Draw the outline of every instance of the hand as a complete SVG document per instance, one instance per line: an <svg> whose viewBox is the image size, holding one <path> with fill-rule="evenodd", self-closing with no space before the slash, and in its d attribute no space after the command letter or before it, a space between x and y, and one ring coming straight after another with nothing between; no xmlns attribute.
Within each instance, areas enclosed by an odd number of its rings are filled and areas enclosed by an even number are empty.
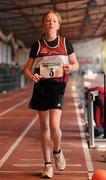
<svg viewBox="0 0 106 180"><path fill-rule="evenodd" d="M63 69L65 74L69 74L72 70L73 69L73 65L68 64L64 64Z"/></svg>
<svg viewBox="0 0 106 180"><path fill-rule="evenodd" d="M34 73L36 74L32 75L31 80L32 80L37 83L40 79L41 77L38 73Z"/></svg>

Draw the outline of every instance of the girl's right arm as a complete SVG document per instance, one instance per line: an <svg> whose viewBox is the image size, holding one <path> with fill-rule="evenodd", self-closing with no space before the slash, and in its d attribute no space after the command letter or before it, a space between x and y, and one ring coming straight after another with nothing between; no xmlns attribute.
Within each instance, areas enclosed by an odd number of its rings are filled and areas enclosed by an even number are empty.
<svg viewBox="0 0 106 180"><path fill-rule="evenodd" d="M40 80L41 76L36 73L34 74L32 74L31 69L32 71L32 67L34 63L34 59L30 57L29 57L28 61L24 69L24 72L27 78L35 82L38 82Z"/></svg>

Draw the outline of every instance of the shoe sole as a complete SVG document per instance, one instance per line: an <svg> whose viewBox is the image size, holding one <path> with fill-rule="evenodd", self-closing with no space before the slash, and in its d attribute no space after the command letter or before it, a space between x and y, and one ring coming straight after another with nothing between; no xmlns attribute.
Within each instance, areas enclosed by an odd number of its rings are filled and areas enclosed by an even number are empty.
<svg viewBox="0 0 106 180"><path fill-rule="evenodd" d="M52 176L50 177L46 175L42 177L40 177L44 179L48 178L48 179L52 178Z"/></svg>
<svg viewBox="0 0 106 180"><path fill-rule="evenodd" d="M66 162L63 168L59 168L57 167L55 168L59 171L63 171L66 167Z"/></svg>
<svg viewBox="0 0 106 180"><path fill-rule="evenodd" d="M57 168L55 168L59 171L63 171L66 167L65 165L65 167L61 169Z"/></svg>

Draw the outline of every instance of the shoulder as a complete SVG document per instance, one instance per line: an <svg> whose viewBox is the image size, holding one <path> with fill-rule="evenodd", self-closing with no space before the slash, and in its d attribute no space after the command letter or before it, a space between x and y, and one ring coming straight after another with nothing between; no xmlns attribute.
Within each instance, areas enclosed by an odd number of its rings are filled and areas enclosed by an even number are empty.
<svg viewBox="0 0 106 180"><path fill-rule="evenodd" d="M35 41L32 43L32 44L31 48L38 47L39 47L39 40Z"/></svg>
<svg viewBox="0 0 106 180"><path fill-rule="evenodd" d="M40 42L37 41L33 42L33 43L30 50L29 57L34 58L36 58L39 47L39 43Z"/></svg>
<svg viewBox="0 0 106 180"><path fill-rule="evenodd" d="M74 51L74 50L71 40L67 37L65 37L65 42L68 55L73 53Z"/></svg>
<svg viewBox="0 0 106 180"><path fill-rule="evenodd" d="M36 51L37 52L40 46L40 40L36 40L38 41L34 41L31 47L31 51Z"/></svg>
<svg viewBox="0 0 106 180"><path fill-rule="evenodd" d="M69 38L64 36L60 36L60 39L64 40L66 44L70 44L69 45L71 44L72 45L71 39L69 39Z"/></svg>
<svg viewBox="0 0 106 180"><path fill-rule="evenodd" d="M67 37L65 37L65 41L67 44L71 44L72 45L71 39L70 39Z"/></svg>

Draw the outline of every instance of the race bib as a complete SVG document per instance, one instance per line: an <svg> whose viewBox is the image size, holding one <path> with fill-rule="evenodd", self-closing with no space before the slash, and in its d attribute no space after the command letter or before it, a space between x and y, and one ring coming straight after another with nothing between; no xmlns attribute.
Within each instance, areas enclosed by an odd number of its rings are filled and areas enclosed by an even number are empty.
<svg viewBox="0 0 106 180"><path fill-rule="evenodd" d="M40 65L40 74L43 78L47 78L62 77L63 75L63 67L60 66L60 62L42 62L44 63Z"/></svg>

